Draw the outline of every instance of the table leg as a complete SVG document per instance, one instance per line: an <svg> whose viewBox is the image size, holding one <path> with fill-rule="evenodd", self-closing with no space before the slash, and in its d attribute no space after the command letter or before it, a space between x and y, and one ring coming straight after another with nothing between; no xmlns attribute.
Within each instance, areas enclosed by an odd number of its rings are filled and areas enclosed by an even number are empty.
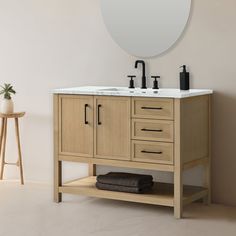
<svg viewBox="0 0 236 236"><path fill-rule="evenodd" d="M19 126L18 118L15 118L15 123L16 135L18 150L18 162L17 162L19 165L20 170L20 174L21 184L24 185L23 169L22 159L21 148L20 141Z"/></svg>
<svg viewBox="0 0 236 236"><path fill-rule="evenodd" d="M7 118L4 118L2 122L3 122L2 126L1 135L1 146L2 152L1 159L1 163L0 178L2 181L3 177L5 162L5 156L6 146L7 130Z"/></svg>
<svg viewBox="0 0 236 236"><path fill-rule="evenodd" d="M5 118L2 118L1 128L0 141L0 155L1 157L2 145L4 131Z"/></svg>

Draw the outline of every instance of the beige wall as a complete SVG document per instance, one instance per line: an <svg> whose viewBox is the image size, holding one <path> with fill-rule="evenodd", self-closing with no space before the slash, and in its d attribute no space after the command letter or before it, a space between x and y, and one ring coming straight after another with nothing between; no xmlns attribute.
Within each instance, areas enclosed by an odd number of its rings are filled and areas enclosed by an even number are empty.
<svg viewBox="0 0 236 236"><path fill-rule="evenodd" d="M26 180L45 182L52 181L52 98L49 91L56 87L65 87L85 85L113 85L126 86L128 82L125 75L134 73L133 67L135 58L123 51L112 41L103 24L99 7L99 0L0 0L0 82L10 82L14 85L18 93L15 100L17 110L27 110L27 117L22 122L21 128ZM189 65L191 72L191 84L193 88L211 88L215 90L213 105L213 172L212 176L213 184L213 198L215 202L236 205L236 190L235 186L236 172L236 121L236 77L236 31L235 27L236 17L236 0L193 0L193 4L190 22L181 40L173 48L163 55L153 59L147 60L149 67L149 73L161 75L161 87L178 87L178 67L185 63ZM82 175L86 174L86 165L72 167L68 164L65 169L66 176L76 176L79 171ZM9 135L8 146L8 156L12 159L15 153L14 139L13 135ZM186 182L199 182L197 177L202 173L198 168L193 175L189 173L185 176ZM7 177L12 178L17 177L15 167L7 167ZM162 175L162 177L171 180L172 176Z"/></svg>

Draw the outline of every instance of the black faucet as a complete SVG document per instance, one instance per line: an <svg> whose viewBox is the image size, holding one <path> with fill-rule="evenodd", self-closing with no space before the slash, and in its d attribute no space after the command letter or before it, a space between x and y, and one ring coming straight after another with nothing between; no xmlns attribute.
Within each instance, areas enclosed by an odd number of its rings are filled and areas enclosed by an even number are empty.
<svg viewBox="0 0 236 236"><path fill-rule="evenodd" d="M142 74L142 84L141 89L147 89L146 82L146 77L145 72L146 74L145 69L145 62L142 60L137 60L135 63L135 68L139 67L138 66L138 64L142 64L143 73Z"/></svg>

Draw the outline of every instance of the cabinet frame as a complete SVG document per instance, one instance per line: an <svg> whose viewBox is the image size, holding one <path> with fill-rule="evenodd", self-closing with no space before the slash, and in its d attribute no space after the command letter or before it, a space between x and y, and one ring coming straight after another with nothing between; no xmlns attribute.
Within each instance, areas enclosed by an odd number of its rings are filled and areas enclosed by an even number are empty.
<svg viewBox="0 0 236 236"><path fill-rule="evenodd" d="M183 209L185 205L203 198L204 203L211 204L211 112L211 105L212 95L205 95L179 99L174 99L174 165L161 164L155 163L147 163L118 160L79 156L67 155L63 155L59 153L59 95L55 94L54 97L54 198L55 202L62 202L62 193L81 194L96 197L106 198L127 201L158 205L169 206L174 208L174 215L177 219L182 217ZM97 190L94 185L95 178L90 176L96 176L96 165L100 165L132 168L137 169L146 169L170 172L174 173L174 185L163 184L164 189L170 189L173 195L164 196L162 195L151 195L146 194L142 196L134 194L122 193L107 191ZM62 179L62 165L63 161L86 163L89 165L89 177L77 180L73 180L68 183L64 183ZM205 173L203 187L187 186L183 186L183 174L184 170L193 168L202 164L205 168ZM197 145L203 145L204 149L207 145L207 151L205 156L199 156L198 152L189 158L186 152L187 145L191 145L194 149L194 139L199 139L203 135L207 135L207 143L197 143ZM185 129L185 122L189 122L188 125L197 123L196 128L201 130L201 132L194 132L194 134L189 140L188 130ZM200 121L195 121L193 115L189 121L182 114L195 113L196 111L201 113L201 117ZM188 102L192 102L193 106L188 106ZM200 106L205 108L199 111Z"/></svg>

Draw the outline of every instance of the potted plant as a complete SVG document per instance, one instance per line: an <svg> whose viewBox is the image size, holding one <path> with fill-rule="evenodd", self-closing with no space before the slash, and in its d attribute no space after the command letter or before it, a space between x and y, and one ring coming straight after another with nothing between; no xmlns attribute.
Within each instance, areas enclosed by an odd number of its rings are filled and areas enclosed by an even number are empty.
<svg viewBox="0 0 236 236"><path fill-rule="evenodd" d="M0 112L3 113L8 114L13 113L14 109L14 105L12 100L11 95L16 93L11 84L3 84L5 85L1 86L2 90L0 91L0 95L3 95L4 97L2 101L1 102Z"/></svg>

